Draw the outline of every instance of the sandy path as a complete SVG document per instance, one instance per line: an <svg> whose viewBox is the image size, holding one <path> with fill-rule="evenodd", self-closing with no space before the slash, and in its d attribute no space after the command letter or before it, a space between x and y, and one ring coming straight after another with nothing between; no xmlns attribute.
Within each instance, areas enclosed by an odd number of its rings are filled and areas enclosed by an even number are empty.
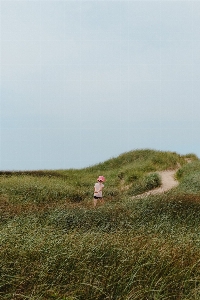
<svg viewBox="0 0 200 300"><path fill-rule="evenodd" d="M149 195L151 195L160 194L165 192L177 186L179 181L175 180L174 176L177 171L178 170L166 170L164 171L155 172L157 173L161 176L161 180L162 184L159 188L154 189L139 195L131 197L132 199L134 198L138 198L145 197Z"/></svg>

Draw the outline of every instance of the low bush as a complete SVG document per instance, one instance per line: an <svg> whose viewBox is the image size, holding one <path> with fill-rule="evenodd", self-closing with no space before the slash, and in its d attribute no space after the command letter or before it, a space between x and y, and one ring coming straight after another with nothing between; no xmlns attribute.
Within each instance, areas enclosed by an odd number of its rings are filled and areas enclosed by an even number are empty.
<svg viewBox="0 0 200 300"><path fill-rule="evenodd" d="M154 173L150 173L152 174L149 174L140 179L133 182L132 187L128 190L128 194L131 195L136 195L141 194L148 191L158 187L161 185L161 179L159 175L160 174Z"/></svg>
<svg viewBox="0 0 200 300"><path fill-rule="evenodd" d="M144 182L146 190L150 190L158 187L161 185L161 178L158 173L153 173L148 175L144 178Z"/></svg>

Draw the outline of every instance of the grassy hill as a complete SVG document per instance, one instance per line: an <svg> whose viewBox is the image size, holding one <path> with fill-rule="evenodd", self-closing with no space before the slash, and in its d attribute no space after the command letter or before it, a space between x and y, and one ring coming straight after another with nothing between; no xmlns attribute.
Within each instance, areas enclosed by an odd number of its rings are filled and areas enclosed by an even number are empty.
<svg viewBox="0 0 200 300"><path fill-rule="evenodd" d="M140 300L161 299L200 299L200 178L200 160L193 154L182 156L176 153L157 151L145 149L128 152L99 164L84 169L14 172L0 172L0 260L1 264L0 279L0 299L19 299L44 300L48 299L67 300L89 300L114 299L125 300L136 299ZM178 187L162 195L150 196L143 199L131 199L132 196L156 187L160 185L160 179L156 171L179 168L176 176L180 183ZM106 179L105 188L105 204L94 210L92 204L93 187L98 175L104 175ZM191 162L187 163L188 158Z"/></svg>

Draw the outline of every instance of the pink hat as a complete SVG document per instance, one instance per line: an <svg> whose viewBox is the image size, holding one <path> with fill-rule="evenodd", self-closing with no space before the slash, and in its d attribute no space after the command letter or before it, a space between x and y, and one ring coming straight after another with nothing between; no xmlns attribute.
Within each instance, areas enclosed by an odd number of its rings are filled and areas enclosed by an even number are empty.
<svg viewBox="0 0 200 300"><path fill-rule="evenodd" d="M103 181L105 181L105 177L104 176L100 176L96 179L99 181L105 182Z"/></svg>

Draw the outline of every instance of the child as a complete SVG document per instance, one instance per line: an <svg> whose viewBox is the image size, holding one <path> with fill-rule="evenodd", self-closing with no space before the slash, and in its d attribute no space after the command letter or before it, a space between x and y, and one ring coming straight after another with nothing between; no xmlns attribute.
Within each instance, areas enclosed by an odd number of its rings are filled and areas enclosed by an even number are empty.
<svg viewBox="0 0 200 300"><path fill-rule="evenodd" d="M104 187L103 181L104 183L105 181L105 177L103 176L99 176L97 179L97 181L99 182L95 183L94 188L94 197L93 199L94 203L94 207L96 207L97 203L100 200L103 204L103 200L102 191Z"/></svg>

